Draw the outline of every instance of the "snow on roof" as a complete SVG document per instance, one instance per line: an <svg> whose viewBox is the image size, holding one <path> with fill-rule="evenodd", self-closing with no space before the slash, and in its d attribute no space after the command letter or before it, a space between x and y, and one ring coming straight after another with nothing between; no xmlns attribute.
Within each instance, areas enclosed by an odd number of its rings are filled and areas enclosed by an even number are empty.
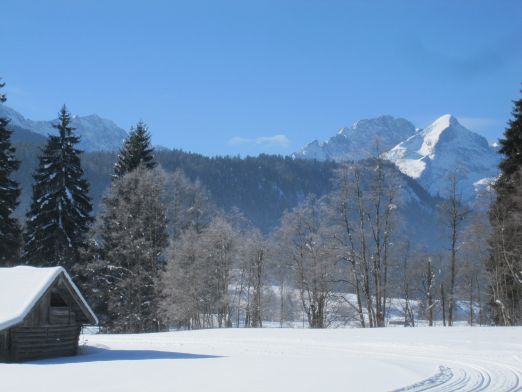
<svg viewBox="0 0 522 392"><path fill-rule="evenodd" d="M18 266L10 268L0 268L0 331L20 323L27 315L38 301L61 273L66 277L92 318L98 322L95 315L64 268L60 267L39 268L26 266Z"/></svg>

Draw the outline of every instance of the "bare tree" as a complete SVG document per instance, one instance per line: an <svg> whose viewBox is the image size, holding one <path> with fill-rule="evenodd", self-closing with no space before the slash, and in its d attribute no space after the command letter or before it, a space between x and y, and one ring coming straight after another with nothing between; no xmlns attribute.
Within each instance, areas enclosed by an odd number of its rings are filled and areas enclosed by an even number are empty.
<svg viewBox="0 0 522 392"><path fill-rule="evenodd" d="M356 308L361 326L367 326L363 310L364 306L369 327L385 327L388 281L392 254L390 246L394 235L396 207L396 192L400 184L382 159L378 157L362 163L344 165L338 171L336 177L337 185L336 190L329 200L333 209L332 218L336 225L336 240L343 250L341 258L350 266L349 275L344 281L354 290L357 300Z"/></svg>
<svg viewBox="0 0 522 392"><path fill-rule="evenodd" d="M450 232L450 278L448 300L448 326L452 326L454 319L455 293L455 287L457 275L457 254L461 230L461 226L465 218L468 214L470 210L463 204L461 195L459 191L459 177L456 171L449 175L448 180L448 192L447 199L441 205L441 209L442 217Z"/></svg>
<svg viewBox="0 0 522 392"><path fill-rule="evenodd" d="M280 228L273 231L267 240L267 262L266 269L268 278L277 285L278 291L278 312L279 326L283 328L285 321L293 321L290 317L293 313L294 301L292 300L293 288L291 284L294 266L290 249L280 235L282 229Z"/></svg>
<svg viewBox="0 0 522 392"><path fill-rule="evenodd" d="M182 233L172 246L170 258L162 278L163 295L162 310L171 324L179 328L194 329L213 327L213 305L212 294L207 283L210 279L203 252L199 244L201 234L192 229Z"/></svg>
<svg viewBox="0 0 522 392"><path fill-rule="evenodd" d="M426 300L426 314L428 321L430 327L433 326L434 316L434 302L433 298L434 278L435 278L432 265L432 260L429 255L426 259L426 269L423 280L422 285Z"/></svg>
<svg viewBox="0 0 522 392"><path fill-rule="evenodd" d="M490 253L490 249L488 241L490 237L491 229L486 211L482 209L475 208L469 219L469 223L462 234L461 258L462 262L458 272L458 285L460 286L462 295L468 297L468 324L473 325L477 316L480 324L483 311L483 305L481 299L480 287L487 287L487 275L484 270L484 266L488 259ZM478 315L475 310L478 304Z"/></svg>
<svg viewBox="0 0 522 392"><path fill-rule="evenodd" d="M302 306L311 328L326 328L326 313L334 285L334 278L335 258L331 251L331 245L328 241L330 234L325 233L323 208L320 203L315 197L311 196L304 201L301 205L283 216L279 235L284 242L294 266L296 286L299 291Z"/></svg>
<svg viewBox="0 0 522 392"><path fill-rule="evenodd" d="M402 287L404 322L404 326L415 326L415 318L414 313L411 302L412 296L412 282L415 277L415 271L411 268L410 263L410 246L408 241L403 251L402 262L402 268L401 272L402 278Z"/></svg>
<svg viewBox="0 0 522 392"><path fill-rule="evenodd" d="M443 326L446 326L446 299L444 287L444 283L441 283L440 286L440 293L441 311L443 323Z"/></svg>
<svg viewBox="0 0 522 392"><path fill-rule="evenodd" d="M239 327L241 311L244 311L244 323L245 327L262 327L262 321L263 317L262 313L263 305L262 297L265 278L265 269L268 255L268 245L267 241L261 233L256 229L250 229L243 233L240 240L239 261L234 283L235 289L236 322Z"/></svg>
<svg viewBox="0 0 522 392"><path fill-rule="evenodd" d="M359 168L351 165L342 165L338 170L336 174L336 189L331 196L330 203L332 221L337 224L338 229L334 237L339 243L342 250L340 260L346 262L349 266L349 278L338 280L348 284L349 289L353 290L356 296L357 305L353 305L350 301L345 301L356 309L361 327L366 327L366 323L363 308L363 292L368 294L369 290L368 268L363 255L358 252L360 248L356 242L357 226L353 218L355 214L354 197L362 194L360 172ZM361 244L363 249L366 243L365 233L360 233ZM371 308L371 299L365 298L370 310Z"/></svg>
<svg viewBox="0 0 522 392"><path fill-rule="evenodd" d="M207 265L213 277L210 283L212 289L216 307L217 323L219 328L232 326L231 311L231 303L229 290L231 281L231 271L235 262L237 253L237 233L223 215L220 214L213 218L209 225L202 232L201 241L207 262Z"/></svg>
<svg viewBox="0 0 522 392"><path fill-rule="evenodd" d="M232 322L230 290L232 271L237 259L237 233L222 214L217 214L208 225L199 232L192 228L186 231L174 242L171 252L171 256L162 280L164 300L162 306L170 321L178 326L190 329L195 328L230 327Z"/></svg>

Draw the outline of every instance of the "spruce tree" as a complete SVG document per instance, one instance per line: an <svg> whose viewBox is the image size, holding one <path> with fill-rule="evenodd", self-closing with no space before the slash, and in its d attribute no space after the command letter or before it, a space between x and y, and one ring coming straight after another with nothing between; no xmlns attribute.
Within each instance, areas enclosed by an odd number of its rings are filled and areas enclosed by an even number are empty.
<svg viewBox="0 0 522 392"><path fill-rule="evenodd" d="M132 128L130 133L119 153L117 161L115 165L114 173L114 178L118 178L136 169L141 165L148 169L153 169L156 165L153 154L154 150L150 143L150 135L147 125L141 121L136 126Z"/></svg>
<svg viewBox="0 0 522 392"><path fill-rule="evenodd" d="M98 281L96 288L104 294L98 298L104 302L96 306L102 313L102 319L106 321L106 325L112 332L154 332L163 327L159 311L159 275L165 264L165 253L168 242L166 208L163 202L165 176L160 169L148 170L141 164L137 169L114 181L108 195L104 200L105 211L101 220L101 263L93 263L94 276L92 281Z"/></svg>
<svg viewBox="0 0 522 392"><path fill-rule="evenodd" d="M27 262L34 265L61 265L70 270L78 260L79 251L85 244L85 236L93 219L90 215L92 207L88 194L89 186L83 175L80 159L81 151L75 147L80 141L79 137L74 134L74 129L70 126L71 116L64 105L59 114L59 123L52 126L58 130L58 136L49 135L47 143L42 152L34 177L33 193L31 206L27 216L25 239L24 257Z"/></svg>
<svg viewBox="0 0 522 392"><path fill-rule="evenodd" d="M0 117L0 266L17 261L21 243L21 231L17 220L12 217L12 214L18 204L18 198L20 194L18 183L11 178L12 172L19 168L20 162L15 159L15 148L12 146L10 138L12 132L7 129L9 119ZM0 104L6 101L6 96L0 93ZM0 89L6 84L0 83Z"/></svg>
<svg viewBox="0 0 522 392"><path fill-rule="evenodd" d="M500 164L501 174L495 185L497 197L490 209L490 221L493 229L490 242L491 248L491 256L487 264L487 268L491 278L491 308L493 319L499 325L516 325L522 323L522 260L520 256L522 252L522 98L514 102L513 118L508 122L508 127L505 131L504 138L500 140L501 148L499 152L506 156Z"/></svg>

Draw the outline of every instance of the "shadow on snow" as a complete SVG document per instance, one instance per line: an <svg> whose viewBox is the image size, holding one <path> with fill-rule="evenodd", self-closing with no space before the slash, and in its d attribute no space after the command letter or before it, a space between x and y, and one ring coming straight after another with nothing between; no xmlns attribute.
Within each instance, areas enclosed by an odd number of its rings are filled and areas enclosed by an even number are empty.
<svg viewBox="0 0 522 392"><path fill-rule="evenodd" d="M221 356L163 351L151 350L112 350L105 348L86 346L80 348L78 355L74 356L52 358L33 361L25 363L36 365L45 365L60 364L81 363L94 362L117 361L153 360L168 359L202 359L223 358Z"/></svg>

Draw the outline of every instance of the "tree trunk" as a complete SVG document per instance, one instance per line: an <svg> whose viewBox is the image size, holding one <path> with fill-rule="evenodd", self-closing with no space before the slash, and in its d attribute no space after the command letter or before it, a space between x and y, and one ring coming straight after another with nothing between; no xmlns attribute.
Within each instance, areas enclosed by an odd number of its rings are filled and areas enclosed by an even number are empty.
<svg viewBox="0 0 522 392"><path fill-rule="evenodd" d="M426 283L426 287L428 307L428 318L429 326L432 327L433 325L434 306L433 299L433 273L431 264L431 260L432 259L428 258L427 268Z"/></svg>
<svg viewBox="0 0 522 392"><path fill-rule="evenodd" d="M469 325L472 326L473 326L474 315L473 300L473 277L472 275L470 279L469 292Z"/></svg>
<svg viewBox="0 0 522 392"><path fill-rule="evenodd" d="M442 283L440 287L441 303L442 316L443 322L443 326L446 326L446 310L445 301L444 286Z"/></svg>

